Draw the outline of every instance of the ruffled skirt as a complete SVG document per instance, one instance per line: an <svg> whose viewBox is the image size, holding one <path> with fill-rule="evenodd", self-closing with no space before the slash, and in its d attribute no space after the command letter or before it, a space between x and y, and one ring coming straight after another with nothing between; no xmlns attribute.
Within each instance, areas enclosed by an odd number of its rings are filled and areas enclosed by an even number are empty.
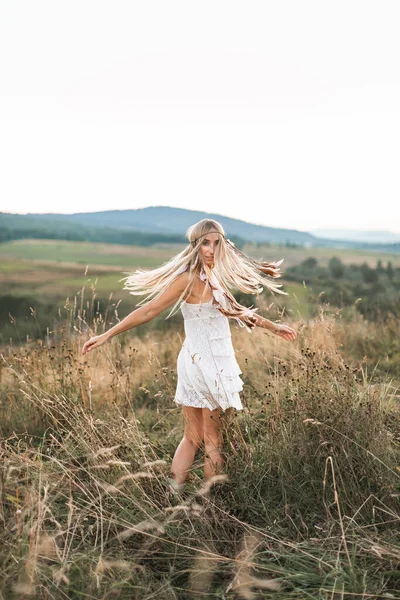
<svg viewBox="0 0 400 600"><path fill-rule="evenodd" d="M242 372L236 360L230 333L229 326L215 331L207 327L207 321L203 320L203 327L200 335L196 330L197 335L185 339L177 360L177 369L178 379L174 403L183 405L204 408L212 410L220 407L224 411L231 407L241 411L243 407L239 393L243 388L243 381L239 376Z"/></svg>

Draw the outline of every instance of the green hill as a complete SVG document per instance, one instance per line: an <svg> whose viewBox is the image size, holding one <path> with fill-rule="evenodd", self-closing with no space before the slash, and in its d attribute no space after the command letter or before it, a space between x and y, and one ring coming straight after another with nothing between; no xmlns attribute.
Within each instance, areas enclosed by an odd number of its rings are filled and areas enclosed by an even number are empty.
<svg viewBox="0 0 400 600"><path fill-rule="evenodd" d="M152 206L140 209L122 210L67 214L31 214L23 215L0 213L0 242L23 238L72 240L147 246L160 243L184 243L186 231L190 225L204 218L213 218L221 223L229 237L238 245L245 242L296 245L310 248L317 247L358 249L362 248L379 252L400 253L400 243L383 244L375 242L351 241L318 238L310 233L291 229L269 227L217 214L164 206Z"/></svg>
<svg viewBox="0 0 400 600"><path fill-rule="evenodd" d="M6 237L6 231L36 231L53 239L65 239L102 241L116 243L124 231L123 239L128 241L120 243L132 243L139 244L143 240L182 242L186 231L190 225L204 218L214 218L220 222L229 236L233 238L257 242L306 244L313 245L318 239L306 232L268 227L211 213L161 206L139 209L67 214L33 214L21 215L0 213L0 240L19 238Z"/></svg>

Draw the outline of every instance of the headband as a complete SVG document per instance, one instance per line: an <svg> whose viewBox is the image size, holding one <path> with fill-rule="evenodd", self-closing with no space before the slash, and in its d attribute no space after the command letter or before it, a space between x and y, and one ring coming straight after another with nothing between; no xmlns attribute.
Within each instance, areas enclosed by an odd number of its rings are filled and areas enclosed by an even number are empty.
<svg viewBox="0 0 400 600"><path fill-rule="evenodd" d="M196 245L197 241L201 238L205 236L210 234L211 233L217 233L222 236L225 240L231 243L230 240L227 239L225 235L217 231L210 231L206 233L201 235L197 238L194 241L190 242L193 246Z"/></svg>

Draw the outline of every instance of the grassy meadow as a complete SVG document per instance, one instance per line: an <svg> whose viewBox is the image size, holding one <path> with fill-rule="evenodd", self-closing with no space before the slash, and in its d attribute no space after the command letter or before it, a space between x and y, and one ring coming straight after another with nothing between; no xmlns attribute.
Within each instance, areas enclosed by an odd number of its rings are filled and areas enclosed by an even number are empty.
<svg viewBox="0 0 400 600"><path fill-rule="evenodd" d="M224 472L205 485L202 478L203 448L199 450L181 500L168 498L166 481L171 460L184 431L181 409L173 403L176 380L176 358L185 335L180 315L168 322L151 323L120 336L82 358L81 347L91 334L102 331L135 306L136 299L121 290L122 270L156 266L176 252L177 248L141 248L60 242L17 242L0 245L1 294L26 307L27 315L10 316L0 347L0 599L186 599L190 598L241 599L367 599L400 598L400 419L399 406L400 322L394 318L383 323L365 320L356 310L346 312L322 304L317 314L308 313L308 287L281 279L290 297L260 298L262 310L276 299L275 315L294 326L298 334L296 342L287 342L261 329L249 333L232 323L232 337L244 384L242 412L224 413ZM265 259L285 259L282 268L315 255L321 263L333 255L325 250L265 247L251 250ZM56 307L51 327L43 326L35 301L48 308ZM336 252L342 261L376 261L376 257Z"/></svg>

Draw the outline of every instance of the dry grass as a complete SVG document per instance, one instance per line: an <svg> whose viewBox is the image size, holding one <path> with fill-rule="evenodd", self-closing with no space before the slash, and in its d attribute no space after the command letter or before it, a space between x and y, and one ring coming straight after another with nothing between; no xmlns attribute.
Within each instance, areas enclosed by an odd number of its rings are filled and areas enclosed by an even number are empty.
<svg viewBox="0 0 400 600"><path fill-rule="evenodd" d="M242 397L245 411L224 417L225 473L205 485L202 478L202 454L195 460L184 497L178 504L168 500L166 480L171 459L182 433L182 414L172 401L176 383L175 363L184 331L152 332L139 339L131 332L82 359L79 352L88 335L88 320L92 331L101 331L106 317L97 315L83 300L68 307L63 325L36 342L3 348L0 366L1 398L0 561L2 598L195 598L320 598L327 599L399 597L399 512L400 440L399 393L394 380L377 378L372 355L365 359L366 338L376 353L392 335L400 335L398 322L388 334L354 316L354 323L343 323L340 316L321 314L317 319L293 323L299 335L293 344L259 330L249 333L232 327L233 339L245 386Z"/></svg>

